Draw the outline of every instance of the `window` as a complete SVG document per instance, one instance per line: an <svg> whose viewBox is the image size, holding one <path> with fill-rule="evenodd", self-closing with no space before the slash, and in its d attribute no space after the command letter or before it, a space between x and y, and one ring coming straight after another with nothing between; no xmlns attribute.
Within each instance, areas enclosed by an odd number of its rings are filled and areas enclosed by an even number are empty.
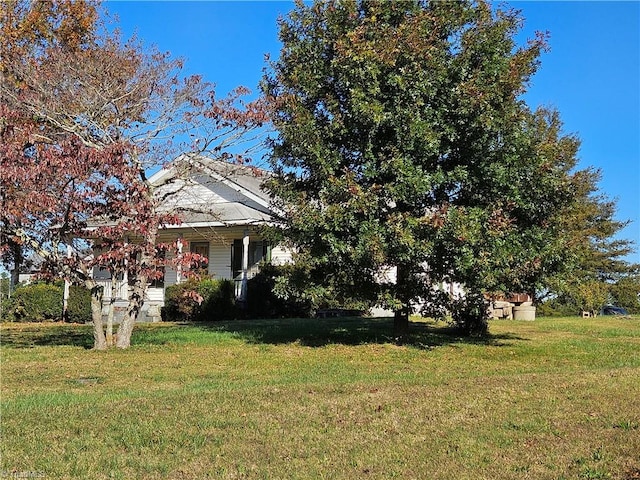
<svg viewBox="0 0 640 480"><path fill-rule="evenodd" d="M160 272L160 276L151 280L150 287L153 288L164 288L165 272L164 260L166 256L166 248L157 247L157 259L161 265L156 267L156 271Z"/></svg>
<svg viewBox="0 0 640 480"><path fill-rule="evenodd" d="M196 254L200 255L208 259L209 257L209 242L192 242L190 245L190 252ZM204 261L199 266L200 272L203 276L208 274L208 262Z"/></svg>

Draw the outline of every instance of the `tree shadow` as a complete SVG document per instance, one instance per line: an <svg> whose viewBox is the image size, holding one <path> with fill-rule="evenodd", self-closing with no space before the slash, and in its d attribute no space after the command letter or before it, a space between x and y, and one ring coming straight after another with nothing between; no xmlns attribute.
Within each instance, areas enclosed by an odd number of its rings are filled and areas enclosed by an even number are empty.
<svg viewBox="0 0 640 480"><path fill-rule="evenodd" d="M459 331L442 323L428 322L411 322L408 335L403 338L395 337L393 331L393 319L386 317L341 317L333 318L258 320L242 320L200 324L202 329L231 333L248 343L255 344L288 344L295 343L309 347L320 347L332 344L353 345L389 343L422 349L429 349L440 346L458 343L503 346L511 345L512 341L525 339L512 334L491 334L481 337L470 337L461 335Z"/></svg>
<svg viewBox="0 0 640 480"><path fill-rule="evenodd" d="M0 343L3 347L20 348L24 349L39 346L73 346L88 349L93 347L92 325L52 323L44 323L42 324L33 324L22 326L15 326L12 328L5 328L5 326L0 326Z"/></svg>
<svg viewBox="0 0 640 480"><path fill-rule="evenodd" d="M507 346L522 338L512 334L489 334L483 337L470 337L461 335L458 331L442 323L428 322L411 322L408 335L401 339L394 336L392 317L338 317L334 318L310 318L251 320L232 320L201 323L155 324L164 328L144 328L142 323L133 332L132 345L161 345L176 342L181 344L181 338L188 338L190 329L207 332L229 334L249 344L296 344L308 347L321 347L333 344L353 346L367 344L394 344L420 349L431 349L439 346L457 344L473 344L495 346ZM33 324L8 328L0 326L0 346L24 349L39 346L71 346L89 349L93 347L92 325L58 324Z"/></svg>

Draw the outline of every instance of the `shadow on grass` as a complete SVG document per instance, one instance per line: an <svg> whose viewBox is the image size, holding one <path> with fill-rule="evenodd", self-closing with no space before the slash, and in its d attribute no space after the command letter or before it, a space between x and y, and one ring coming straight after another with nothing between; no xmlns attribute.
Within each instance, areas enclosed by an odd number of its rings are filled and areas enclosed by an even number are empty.
<svg viewBox="0 0 640 480"><path fill-rule="evenodd" d="M393 336L393 318L365 318L343 317L341 318L253 320L239 320L204 323L160 324L139 324L133 332L132 345L156 345L188 343L195 341L200 344L218 344L221 335L239 339L250 344L297 344L310 347L320 347L332 344L353 345L389 343L424 349L459 343L499 346L509 345L511 341L524 339L512 334L487 335L481 338L459 336L457 331L444 325L431 322L411 322L408 336L401 340ZM93 344L91 325L47 324L21 326L13 325L9 328L0 327L0 342L4 347L29 348L37 346L74 346L89 349Z"/></svg>
<svg viewBox="0 0 640 480"><path fill-rule="evenodd" d="M510 341L524 339L511 334L488 335L482 338L461 336L456 330L443 324L420 322L411 322L408 336L402 339L396 338L393 333L393 319L384 317L378 318L343 317L339 318L289 319L240 321L199 324L200 328L220 332L228 332L248 343L255 344L284 344L295 343L310 347L320 347L331 344L353 345L390 343L424 349L457 343L503 346L510 344Z"/></svg>
<svg viewBox="0 0 640 480"><path fill-rule="evenodd" d="M87 325L54 323L44 323L40 324L4 324L0 326L0 344L5 347L20 348L31 348L37 346L73 346L89 349L93 347L92 325Z"/></svg>

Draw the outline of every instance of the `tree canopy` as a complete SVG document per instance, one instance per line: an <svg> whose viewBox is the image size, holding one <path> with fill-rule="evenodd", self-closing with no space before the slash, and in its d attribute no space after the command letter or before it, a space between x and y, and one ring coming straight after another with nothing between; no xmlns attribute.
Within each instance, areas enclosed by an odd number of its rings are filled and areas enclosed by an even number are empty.
<svg viewBox="0 0 640 480"><path fill-rule="evenodd" d="M297 4L296 9L280 21L281 55L264 77L263 90L270 103L277 135L272 141L275 176L267 188L280 200L284 214L282 234L298 252L297 260L304 268L303 290L309 295L356 291L372 302L395 310L398 333L406 330L409 314L417 304L433 316L451 312L456 323L468 332L483 332L486 327L486 297L513 292L534 292L551 275L564 269L569 261L561 219L576 202L575 190L583 174L576 170L578 139L564 134L558 112L546 109L531 110L521 99L547 45L543 33L521 46L514 41L523 20L517 12L483 2L436 2L414 1L380 2L352 0ZM464 284L464 298L453 298L440 288L443 282Z"/></svg>
<svg viewBox="0 0 640 480"><path fill-rule="evenodd" d="M552 310L566 314L575 314L581 311L596 313L605 305L612 302L633 312L640 311L640 265L630 263L625 259L635 248L634 242L619 236L620 232L629 223L615 219L616 203L597 189L602 172L588 168L579 173L574 192L576 201L563 217L562 226L566 240L565 246L571 254L571 262L567 269L550 278L540 296Z"/></svg>
<svg viewBox="0 0 640 480"><path fill-rule="evenodd" d="M110 271L114 276L126 268L130 280L127 312L118 329L117 347L128 348L134 323L143 304L146 289L168 262L190 264L193 254L166 255L167 250L177 252L178 244L159 245L158 231L179 219L175 213L161 210L156 186L147 177L149 171L171 161L180 152L207 152L225 159L234 157L226 149L252 139L252 130L267 118L259 102L246 103L241 100L247 90L241 87L224 98L217 98L213 86L199 77L182 75L182 61L132 39L125 40L104 25L100 3L88 0L44 2L13 0L3 5L0 42L3 46L0 114L0 166L2 250L16 264L25 248L40 252L49 274L84 284L94 292L93 313L95 348L107 347L102 327L101 295L90 271L96 267ZM190 174L189 162L183 162L178 170L185 177Z"/></svg>

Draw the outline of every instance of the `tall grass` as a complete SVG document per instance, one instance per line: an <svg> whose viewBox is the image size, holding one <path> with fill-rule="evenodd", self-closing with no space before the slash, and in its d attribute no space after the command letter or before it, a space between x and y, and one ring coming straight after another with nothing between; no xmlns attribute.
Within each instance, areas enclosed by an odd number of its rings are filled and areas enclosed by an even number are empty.
<svg viewBox="0 0 640 480"><path fill-rule="evenodd" d="M491 323L489 339L472 341L458 337L446 327L424 321L414 322L411 343L396 345L390 319L333 319L230 322L191 325L171 324L139 325L134 333L132 349L121 351L95 352L89 349L91 334L87 327L63 325L2 325L2 400L2 475L28 474L51 478L191 479L196 478L293 478L540 479L607 478L628 480L640 477L640 319L599 318L589 319L565 318L524 322L502 321Z"/></svg>

